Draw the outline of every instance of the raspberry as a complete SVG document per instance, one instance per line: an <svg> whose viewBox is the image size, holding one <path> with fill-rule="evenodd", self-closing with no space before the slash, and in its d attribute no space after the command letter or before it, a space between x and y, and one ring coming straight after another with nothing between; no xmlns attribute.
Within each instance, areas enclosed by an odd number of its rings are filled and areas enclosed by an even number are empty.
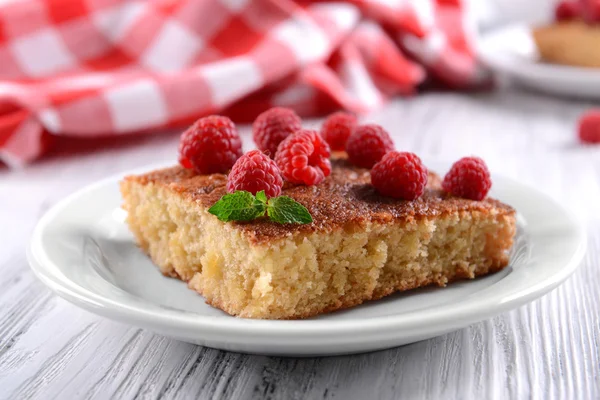
<svg viewBox="0 0 600 400"><path fill-rule="evenodd" d="M578 132L579 138L582 143L600 143L600 108L595 110L591 110L587 112L580 118L579 123Z"/></svg>
<svg viewBox="0 0 600 400"><path fill-rule="evenodd" d="M374 165L371 171L371 178L372 184L378 192L385 196L401 199L410 200L414 200L421 196L424 192L427 184L428 176L428 171L418 156L413 153L405 152L390 151L384 155L380 161Z"/></svg>
<svg viewBox="0 0 600 400"><path fill-rule="evenodd" d="M577 18L581 15L581 5L579 1L569 0L563 0L556 6L555 11L555 21L562 21L571 20Z"/></svg>
<svg viewBox="0 0 600 400"><path fill-rule="evenodd" d="M394 150L394 145L392 140L389 135L381 126L373 124L358 126L348 140L346 146L346 150L350 162L357 166L365 168L370 168L378 162L388 152Z"/></svg>
<svg viewBox="0 0 600 400"><path fill-rule="evenodd" d="M282 141L275 156L275 161L281 170L283 177L290 182L300 184L311 185L315 185L321 182L325 177L330 175L331 171L330 156L330 149L327 143L323 139L318 132L311 130L301 130Z"/></svg>
<svg viewBox="0 0 600 400"><path fill-rule="evenodd" d="M229 118L222 116L208 116L198 120L181 135L179 150L179 161L182 166L189 169L193 168L198 174L224 173L228 171L242 154L242 148L241 141L234 124Z"/></svg>
<svg viewBox="0 0 600 400"><path fill-rule="evenodd" d="M322 125L321 132L322 137L326 140L332 150L345 150L347 140L356 127L357 125L357 119L354 115L344 112L336 112L329 116Z"/></svg>
<svg viewBox="0 0 600 400"><path fill-rule="evenodd" d="M259 150L254 150L245 154L238 159L233 166L229 174L227 184L227 192L232 193L238 190L244 190L250 192L255 195L259 191L264 190L267 197L276 197L280 195L283 183L280 171L275 162Z"/></svg>
<svg viewBox="0 0 600 400"><path fill-rule="evenodd" d="M478 157L465 157L454 163L450 170L446 175L442 183L442 188L455 196L475 200L483 200L486 196L492 184L489 171L484 161Z"/></svg>
<svg viewBox="0 0 600 400"><path fill-rule="evenodd" d="M281 107L274 107L260 114L255 120L253 124L253 137L256 144L259 149L265 152L273 158L280 142L290 135L301 129L301 119L293 110Z"/></svg>
<svg viewBox="0 0 600 400"><path fill-rule="evenodd" d="M580 14L583 18L588 24L595 24L600 22L600 0L580 0Z"/></svg>

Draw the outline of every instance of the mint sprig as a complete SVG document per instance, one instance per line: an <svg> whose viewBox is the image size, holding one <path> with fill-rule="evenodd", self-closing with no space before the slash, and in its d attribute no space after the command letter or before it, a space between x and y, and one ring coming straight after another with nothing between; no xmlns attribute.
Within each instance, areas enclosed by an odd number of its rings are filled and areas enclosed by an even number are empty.
<svg viewBox="0 0 600 400"><path fill-rule="evenodd" d="M248 221L265 216L265 212L270 220L282 224L307 224L313 221L309 212L304 206L288 196L281 196L268 199L264 191L260 191L255 196L246 191L237 191L234 193L225 195L211 207L208 211L220 220L224 222L235 221Z"/></svg>
<svg viewBox="0 0 600 400"><path fill-rule="evenodd" d="M234 193L225 195L207 211L216 216L220 220L226 222L235 220L236 221L247 221L252 220L264 215L266 208L266 203L255 197L250 192L242 191L238 191Z"/></svg>
<svg viewBox="0 0 600 400"><path fill-rule="evenodd" d="M312 217L308 210L304 206L288 196L281 196L269 199L267 207L267 214L271 220L283 224L287 223L306 224L313 222Z"/></svg>

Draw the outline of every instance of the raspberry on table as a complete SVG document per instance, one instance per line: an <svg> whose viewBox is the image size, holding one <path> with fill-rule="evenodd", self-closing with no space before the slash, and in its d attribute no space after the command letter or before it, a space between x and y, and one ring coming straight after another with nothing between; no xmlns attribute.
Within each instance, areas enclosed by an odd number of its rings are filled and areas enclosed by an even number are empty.
<svg viewBox="0 0 600 400"><path fill-rule="evenodd" d="M443 190L455 196L473 200L483 200L486 196L492 184L489 171L484 161L478 157L464 157L453 164L450 170L445 176L442 185Z"/></svg>
<svg viewBox="0 0 600 400"><path fill-rule="evenodd" d="M316 185L331 173L330 152L329 146L323 139L318 132L311 130L301 130L281 142L275 155L275 161L279 167L283 176L287 181L298 184L312 185Z"/></svg>
<svg viewBox="0 0 600 400"><path fill-rule="evenodd" d="M355 165L364 168L371 168L388 152L394 150L394 145L392 140L388 133L380 126L375 124L359 125L348 139L346 146L346 150L350 162Z"/></svg>
<svg viewBox="0 0 600 400"><path fill-rule="evenodd" d="M332 150L345 150L347 140L357 126L358 122L357 118L352 114L340 111L332 114L326 119L321 128L321 134Z"/></svg>
<svg viewBox="0 0 600 400"><path fill-rule="evenodd" d="M423 195L428 181L428 171L420 159L415 153L405 152L390 151L384 155L380 161L374 165L371 171L371 180L372 184L379 193L385 196L407 200L414 200Z"/></svg>
<svg viewBox="0 0 600 400"><path fill-rule="evenodd" d="M584 115L582 115L579 121L578 132L579 139L583 143L589 144L600 143L600 109L597 109L586 112Z"/></svg>
<svg viewBox="0 0 600 400"><path fill-rule="evenodd" d="M229 118L222 116L208 116L198 120L181 135L179 147L179 161L182 166L188 169L194 169L198 174L226 173L233 165L242 154L242 144L236 128L234 124Z"/></svg>
<svg viewBox="0 0 600 400"><path fill-rule="evenodd" d="M228 193L233 193L239 190L247 191L255 195L258 192L264 190L267 197L276 197L280 195L283 184L283 180L281 176L281 171L273 160L259 150L252 150L239 158L233 166L228 176L227 189Z"/></svg>
<svg viewBox="0 0 600 400"><path fill-rule="evenodd" d="M582 8L580 2L577 0L563 0L556 6L555 11L555 21L565 21L574 19L579 17L582 12Z"/></svg>
<svg viewBox="0 0 600 400"><path fill-rule="evenodd" d="M253 138L258 148L272 157L274 157L279 144L283 140L290 135L301 129L301 119L294 111L288 108L280 107L274 107L260 114L255 120L253 124Z"/></svg>

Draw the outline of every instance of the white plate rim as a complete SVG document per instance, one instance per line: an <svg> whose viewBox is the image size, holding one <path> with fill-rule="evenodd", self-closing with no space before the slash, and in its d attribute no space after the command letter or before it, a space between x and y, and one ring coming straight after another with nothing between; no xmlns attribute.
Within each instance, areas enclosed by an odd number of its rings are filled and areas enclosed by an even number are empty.
<svg viewBox="0 0 600 400"><path fill-rule="evenodd" d="M166 166L162 164L143 167L116 174L80 189L60 201L44 214L35 227L27 253L31 268L42 282L61 297L76 305L98 314L124 321L137 321L145 325L164 326L185 331L201 331L208 334L259 335L261 339L288 337L331 337L350 330L355 334L366 335L401 330L405 335L411 332L422 332L437 330L441 324L450 329L454 326L459 327L488 318L527 303L549 292L570 276L580 264L586 249L586 233L584 228L572 214L546 194L512 179L493 174L493 179L503 179L523 190L535 193L563 212L576 228L578 246L560 272L548 277L500 302L485 299L475 304L463 301L433 310L426 310L418 314L414 313L364 318L337 320L258 320L237 318L228 316L217 316L189 315L180 311L163 310L159 313L119 302L99 295L67 279L60 279L51 270L60 271L60 266L56 265L43 251L41 235L56 215L66 209L72 201L85 194L109 184L116 185L117 181L126 175L134 174Z"/></svg>
<svg viewBox="0 0 600 400"><path fill-rule="evenodd" d="M480 35L475 42L476 53L481 61L490 68L503 72L507 72L513 75L528 79L562 81L566 83L588 83L591 81L595 84L600 84L600 70L589 68L574 66L544 63L525 59L521 56L519 56L517 51L498 51L497 47L490 44L502 36L507 36L515 32L525 32L530 31L535 27L522 23L513 23L491 30ZM517 57L517 60L510 60L511 57ZM523 60L517 63L518 58Z"/></svg>

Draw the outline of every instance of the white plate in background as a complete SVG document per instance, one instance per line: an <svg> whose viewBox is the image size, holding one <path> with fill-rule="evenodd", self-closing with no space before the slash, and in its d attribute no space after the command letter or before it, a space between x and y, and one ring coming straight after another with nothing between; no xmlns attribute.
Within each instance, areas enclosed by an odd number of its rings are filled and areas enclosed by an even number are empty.
<svg viewBox="0 0 600 400"><path fill-rule="evenodd" d="M384 349L426 339L459 329L532 301L554 288L568 277L580 263L585 250L585 233L581 226L559 205L544 194L509 179L493 175L494 184L491 195L515 207L518 212L518 231L509 266L502 271L476 280L452 283L447 288L429 288L401 293L349 309L304 320L255 320L232 317L206 304L201 296L176 279L164 277L143 252L135 244L132 236L124 222L125 212L120 208L121 200L117 183L123 175L152 170L152 166L106 179L74 193L50 209L40 220L34 232L28 252L28 256L32 269L49 288L73 304L103 316L150 330L169 337L214 348L251 353L302 356L346 354ZM446 171L450 164L430 163L432 170Z"/></svg>
<svg viewBox="0 0 600 400"><path fill-rule="evenodd" d="M522 85L550 94L591 99L600 99L600 69L566 66L541 62L531 33L532 27L524 24L514 24L483 33L476 43L477 52L481 61L495 72L507 75Z"/></svg>

